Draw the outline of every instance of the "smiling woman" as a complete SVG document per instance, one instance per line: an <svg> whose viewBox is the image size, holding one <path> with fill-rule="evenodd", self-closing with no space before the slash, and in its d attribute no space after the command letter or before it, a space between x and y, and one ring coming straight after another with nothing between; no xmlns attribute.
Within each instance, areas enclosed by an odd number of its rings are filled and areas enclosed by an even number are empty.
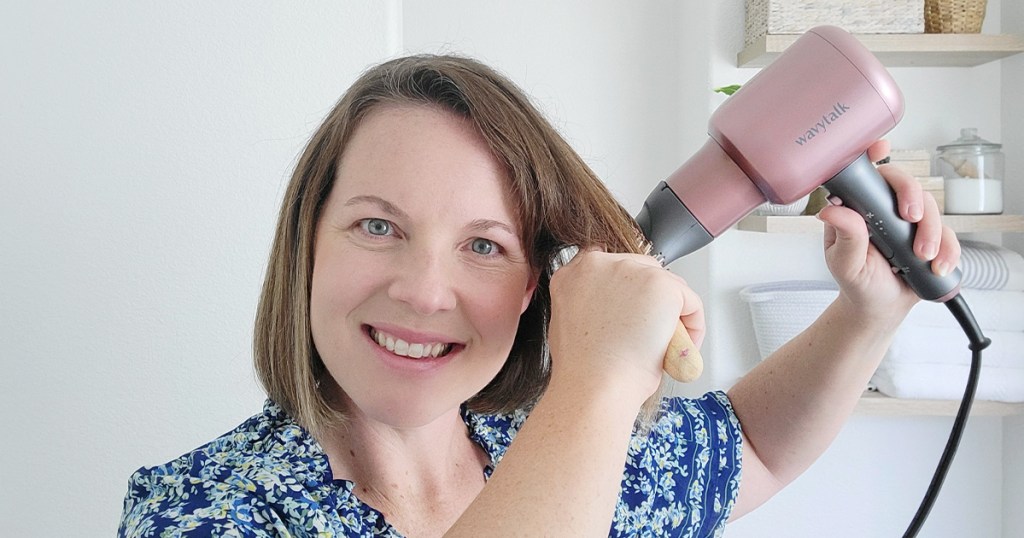
<svg viewBox="0 0 1024 538"><path fill-rule="evenodd" d="M257 371L269 397L264 412L225 436L169 464L136 473L127 499L120 533L132 536L154 528L193 528L305 534L315 530L350 536L386 535L435 536L444 533L479 499L487 479L492 494L522 496L515 465L496 466L544 393L553 372L572 393L585 386L614 397L611 409L595 403L581 413L571 410L590 399L577 393L555 422L572 424L588 415L615 426L617 442L605 443L606 429L590 429L590 445L614 449L572 459L598 469L602 493L590 501L579 499L580 513L562 512L552 520L535 510L539 522L573 533L573 519L605 532L628 534L641 522L709 529L723 525L737 492L739 430L726 398L720 393L692 402L668 404L659 434L650 435L651 448L636 452L614 528L612 522L630 431L641 405L659 386L662 354L682 309L682 281L640 254L635 224L602 183L511 82L477 61L457 57L415 56L389 62L369 70L349 90L313 136L297 166L283 203L258 311L254 346ZM670 323L642 324L641 345L608 327L574 327L574 335L550 345L545 335L558 316L570 320L580 308L562 300L553 310L549 266L554 254L569 244L596 247L608 252L630 253L622 282L645 273L646 292L630 291L620 313L637 321L654 316ZM594 480L560 465L559 475L537 467L543 479L569 483L576 492L593 491ZM654 456L672 449L672 467L657 472L661 486L649 490ZM646 359L641 373L627 361L604 361L601 353L624 354ZM522 434L543 441L546 452L565 443L564 434ZM661 304L667 315L649 312L649 295L675 298ZM685 447L673 431L705 432ZM491 534L522 519L490 521ZM713 473L707 455L731 464ZM503 503L500 514L522 513ZM700 310L695 296L688 310Z"/></svg>
<svg viewBox="0 0 1024 538"><path fill-rule="evenodd" d="M692 399L659 397L664 352L681 320L698 345L704 334L703 305L684 281L638 250L638 227L601 182L511 82L475 60L449 56L413 56L390 61L368 70L341 99L310 140L292 177L281 208L253 336L255 367L268 395L263 411L230 432L167 464L139 470L131 478L120 529L122 536L160 535L505 536L680 536L711 536L770 497L809 466L833 439L875 368L900 321L917 299L870 247L862 218L845 207L826 207L826 259L840 286L839 297L810 328L763 362L730 390ZM880 171L897 193L901 208L917 207L918 243L937 247L930 256L955 266L959 248L914 179L884 166ZM564 246L582 246L580 253L552 275L546 269ZM653 421L637 420L653 407Z"/></svg>
<svg viewBox="0 0 1024 538"><path fill-rule="evenodd" d="M328 210L334 185L347 189L345 178L367 182L384 174L374 168L388 166L406 182L389 200L372 190L353 192L342 202L378 212L358 213L360 219L381 216L390 223L408 210L398 200L416 200L408 206L436 203L431 220L459 209L454 200L470 207L488 202L465 194L466 181L487 173L501 190L491 205L507 217L496 227L492 213L480 211L473 226L506 230L507 256L518 257L534 271L539 289L520 319L516 339L500 374L466 404L480 412L508 412L528 406L542 393L547 376L543 336L550 309L546 276L536 268L546 267L556 251L564 245L602 245L610 251L639 252L633 221L586 165L513 84L486 66L465 58L420 56L391 61L367 72L353 85L313 136L296 169L282 208L256 322L255 349L257 370L270 397L314 432L342 421L346 410L330 403L319 384L327 372L311 336L307 318L312 298L306 296L314 277L314 244L326 224L341 231L350 223L334 221ZM457 166L430 151L447 149L444 143L465 145L474 151ZM450 129L419 131L401 125L402 119L421 119L421 124L439 120ZM437 184L423 175L426 165L433 165L448 185ZM415 149L425 161L395 158ZM438 132L451 134L451 139L434 140ZM408 135L398 141L391 138L406 131ZM347 158L360 147L356 160ZM363 196L375 196L371 204Z"/></svg>

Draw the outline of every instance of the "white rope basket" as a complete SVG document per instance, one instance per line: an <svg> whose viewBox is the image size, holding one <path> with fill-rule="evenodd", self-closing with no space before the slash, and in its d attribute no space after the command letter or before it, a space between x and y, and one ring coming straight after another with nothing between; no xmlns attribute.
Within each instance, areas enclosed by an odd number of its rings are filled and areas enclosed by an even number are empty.
<svg viewBox="0 0 1024 538"><path fill-rule="evenodd" d="M838 288L833 282L813 281L797 281L793 280L758 284L745 287L739 292L741 299L748 303L750 310L759 351L763 359L808 327L838 295Z"/></svg>

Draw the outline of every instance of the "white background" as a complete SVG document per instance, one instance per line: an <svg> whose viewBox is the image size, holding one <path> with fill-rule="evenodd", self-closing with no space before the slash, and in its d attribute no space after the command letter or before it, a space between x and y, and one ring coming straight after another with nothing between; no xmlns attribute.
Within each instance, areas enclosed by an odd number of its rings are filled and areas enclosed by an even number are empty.
<svg viewBox="0 0 1024 538"><path fill-rule="evenodd" d="M475 56L502 70L525 89L634 214L651 188L702 144L708 115L724 99L709 88L746 81L756 70L735 68L735 53L742 47L743 0L506 2L366 0L339 2L147 2L104 0L80 3L23 0L7 6L0 20L0 247L0 534L11 536L110 536L116 530L128 476L140 466L162 463L213 438L259 410L263 397L251 370L250 340L256 303L283 188L305 141L344 90L365 67L404 52L458 52ZM902 533L926 487L952 421L946 417L853 417L829 452L799 480L766 506L729 527L728 536L893 536ZM929 148L956 138L961 127L974 126L984 138L1004 142L1007 159L1007 211L1024 212L1024 129L1015 118L1023 118L1024 55L974 68L892 69L908 100L905 121L889 136L896 147ZM818 239L731 232L701 252L673 265L705 296L711 332L704 350L709 368L699 384L677 388L681 395L730 386L758 357L748 314L735 292L748 283L791 278L826 278ZM1024 533L1024 463L1024 420L977 417L971 420L959 455L923 536L1018 536ZM985 32L1024 33L1024 8L1017 2L990 0Z"/></svg>

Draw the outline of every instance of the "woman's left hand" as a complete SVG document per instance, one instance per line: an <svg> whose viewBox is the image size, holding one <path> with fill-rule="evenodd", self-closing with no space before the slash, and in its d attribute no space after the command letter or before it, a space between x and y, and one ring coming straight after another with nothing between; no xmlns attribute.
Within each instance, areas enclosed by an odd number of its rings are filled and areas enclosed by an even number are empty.
<svg viewBox="0 0 1024 538"><path fill-rule="evenodd" d="M893 271L886 259L874 248L870 246L867 228L862 217L855 212L840 205L830 205L818 212L818 218L825 223L825 255L827 264L846 298L867 314L904 316L918 299L914 293ZM937 203L930 193L924 192L916 178L892 164L882 164L877 169L896 194L898 210L902 218L918 225L913 247L915 253L920 259L931 262L931 269L937 274L945 274L953 270L959 262L960 247L954 232L942 223ZM878 141L868 149L869 160L875 162L889 155L890 147L888 141ZM901 307L893 310L894 305Z"/></svg>

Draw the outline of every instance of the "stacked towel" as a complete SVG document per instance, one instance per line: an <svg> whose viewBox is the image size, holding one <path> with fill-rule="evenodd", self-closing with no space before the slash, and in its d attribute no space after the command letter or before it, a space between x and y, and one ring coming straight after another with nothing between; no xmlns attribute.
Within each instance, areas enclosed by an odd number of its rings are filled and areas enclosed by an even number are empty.
<svg viewBox="0 0 1024 538"><path fill-rule="evenodd" d="M1009 402L1024 402L1024 257L1005 248L976 241L962 241L962 293L984 333L993 343L982 352L982 365L976 399ZM884 359L872 379L872 383L880 392L893 397L917 399L961 399L966 385L971 356L966 337L948 310L941 304L922 302L913 309L898 331Z"/></svg>
<svg viewBox="0 0 1024 538"><path fill-rule="evenodd" d="M1024 331L1024 291L1003 291L968 289L962 289L961 294L971 309L980 326L986 333L990 331ZM958 324L946 306L940 303L922 301L915 305L903 323L903 327L930 327L945 328L953 333L948 335L966 342L966 338ZM1020 352L1024 353L1023 347Z"/></svg>
<svg viewBox="0 0 1024 538"><path fill-rule="evenodd" d="M984 242L968 240L962 240L961 267L963 273L962 288L972 289L1024 291L1024 256L1003 247Z"/></svg>
<svg viewBox="0 0 1024 538"><path fill-rule="evenodd" d="M968 375L971 355L967 339L960 330L904 325L899 330L883 361L871 380L880 392L893 397L919 399L959 399L963 395ZM976 399L1009 402L1024 402L1024 331L986 331L986 335L992 340L992 344L984 350L982 366L976 394ZM1024 303L1017 304L1024 310Z"/></svg>

